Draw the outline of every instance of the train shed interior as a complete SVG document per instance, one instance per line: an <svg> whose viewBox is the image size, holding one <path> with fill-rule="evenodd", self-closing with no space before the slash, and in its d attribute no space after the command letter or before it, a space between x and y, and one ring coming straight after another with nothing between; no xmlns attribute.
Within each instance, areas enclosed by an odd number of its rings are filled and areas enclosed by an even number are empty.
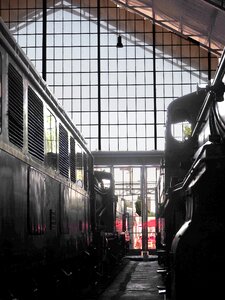
<svg viewBox="0 0 225 300"><path fill-rule="evenodd" d="M165 188L177 180L177 165L181 165L182 150L191 153L191 148L181 148L192 133L191 125L197 119L201 105L214 79L225 45L225 1L221 0L156 0L21 0L0 0L0 16L16 42L45 82L61 107L78 131L85 146L93 157L94 170L113 174L114 192L117 209L123 212L123 220L117 218L114 225L118 232L124 232L127 248L126 270L120 273L119 284L115 283L98 299L134 299L139 298L157 300L186 300L173 295L166 295L166 286L163 275L166 271L163 261L166 248L158 247L160 231L164 221L159 216L168 192ZM171 115L171 136L180 146L174 151L172 142L166 142L167 134L168 111ZM170 106L173 101L181 98L192 118L183 118L179 105ZM165 179L167 160L174 166L169 179ZM0 85L0 106L2 110L2 99L8 90L4 92L4 79ZM154 277L153 286L145 282L146 276ZM54 210L50 210L50 219L54 224ZM0 68L4 63L4 57L0 57ZM4 113L1 112L0 119L1 127ZM12 299L25 300L25 298L4 298L0 299ZM132 285L138 287L137 293L132 289ZM106 190L109 179L104 180ZM157 273L156 259L160 265ZM129 275L136 270L139 275ZM178 173L183 179L186 173ZM213 137L214 141L218 136L218 131ZM165 155L166 147L171 150ZM201 103L194 98L195 93ZM18 55L15 47L14 57ZM157 277L152 276L153 269ZM84 182L88 180L84 174ZM211 93L217 93L214 88ZM190 168L185 166L185 172ZM84 226L79 222L78 227Z"/></svg>

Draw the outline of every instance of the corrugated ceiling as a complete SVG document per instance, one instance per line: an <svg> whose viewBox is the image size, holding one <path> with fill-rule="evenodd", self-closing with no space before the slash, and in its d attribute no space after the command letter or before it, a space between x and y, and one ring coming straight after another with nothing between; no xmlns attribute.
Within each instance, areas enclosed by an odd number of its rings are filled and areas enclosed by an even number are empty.
<svg viewBox="0 0 225 300"><path fill-rule="evenodd" d="M133 12L137 13L145 18L149 18L157 24L166 28L186 38L191 38L214 53L220 56L225 45L225 36L224 32L225 24L225 11L222 5L223 2L216 0L206 1L208 0L112 0L116 3ZM27 18L28 10L31 18L33 13L37 13L39 11L41 17L41 9L36 9L34 12L30 9L20 11L20 19ZM64 0L57 0L54 5L64 4ZM17 0L10 0L10 5L12 8ZM67 0L66 3L73 3L74 1ZM221 2L221 8L218 6ZM20 2L26 2L24 0ZM213 4L214 2L217 6ZM2 5L3 7L4 1Z"/></svg>
<svg viewBox="0 0 225 300"><path fill-rule="evenodd" d="M154 20L156 24L158 24L187 38L191 38L210 50L215 54L220 55L225 45L225 36L224 32L225 24L225 11L218 7L203 0L117 0L115 2L142 15L144 17Z"/></svg>

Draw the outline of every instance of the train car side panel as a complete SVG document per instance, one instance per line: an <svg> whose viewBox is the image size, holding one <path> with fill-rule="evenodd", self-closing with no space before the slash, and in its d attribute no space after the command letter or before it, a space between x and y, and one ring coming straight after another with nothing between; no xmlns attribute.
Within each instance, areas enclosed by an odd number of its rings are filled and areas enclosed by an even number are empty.
<svg viewBox="0 0 225 300"><path fill-rule="evenodd" d="M15 264L16 266L26 262L27 225L27 166L22 162L16 158L0 150L0 176L1 180L0 199L0 233L1 237L0 242L1 243L0 250L1 259L4 266L5 265L9 264L8 269L10 269L10 265Z"/></svg>

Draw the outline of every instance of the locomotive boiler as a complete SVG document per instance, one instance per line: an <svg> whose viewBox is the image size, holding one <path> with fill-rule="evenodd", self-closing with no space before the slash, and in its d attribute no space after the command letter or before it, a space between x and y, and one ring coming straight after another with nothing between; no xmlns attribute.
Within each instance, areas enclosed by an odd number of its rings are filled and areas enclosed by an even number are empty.
<svg viewBox="0 0 225 300"><path fill-rule="evenodd" d="M225 210L224 192L225 180L225 106L224 97L225 87L224 83L225 65L225 52L222 56L213 81L205 88L199 89L198 91L174 100L168 108L166 131L165 166L165 191L164 200L159 209L159 219L163 220L165 225L163 231L164 241L157 247L165 252L166 285L167 291L167 299L179 300L194 299L221 299L223 295L223 282L225 262L225 255L223 248L225 237L225 220L224 216Z"/></svg>
<svg viewBox="0 0 225 300"><path fill-rule="evenodd" d="M88 289L91 285L95 286L124 255L124 238L115 231L115 208L114 183L110 173L102 172L94 172L92 155L87 148L85 140L60 106L57 101L24 53L14 40L4 23L0 19L0 267L2 279L0 289L0 299L63 299L80 292L81 288ZM108 181L107 189L103 183L104 179Z"/></svg>

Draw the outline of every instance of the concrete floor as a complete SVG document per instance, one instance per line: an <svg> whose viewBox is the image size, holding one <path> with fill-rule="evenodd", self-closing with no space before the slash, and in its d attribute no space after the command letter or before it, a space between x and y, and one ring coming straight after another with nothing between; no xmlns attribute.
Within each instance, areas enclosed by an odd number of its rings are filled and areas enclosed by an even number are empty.
<svg viewBox="0 0 225 300"><path fill-rule="evenodd" d="M157 260L153 259L148 259L147 261L143 261L143 259L140 255L140 257L132 257L126 258L129 260L125 267L114 280L111 284L97 300L116 300L131 299L150 300L165 300L164 295L158 294L158 290L157 286L163 286L162 275L158 274L157 270L159 266Z"/></svg>

